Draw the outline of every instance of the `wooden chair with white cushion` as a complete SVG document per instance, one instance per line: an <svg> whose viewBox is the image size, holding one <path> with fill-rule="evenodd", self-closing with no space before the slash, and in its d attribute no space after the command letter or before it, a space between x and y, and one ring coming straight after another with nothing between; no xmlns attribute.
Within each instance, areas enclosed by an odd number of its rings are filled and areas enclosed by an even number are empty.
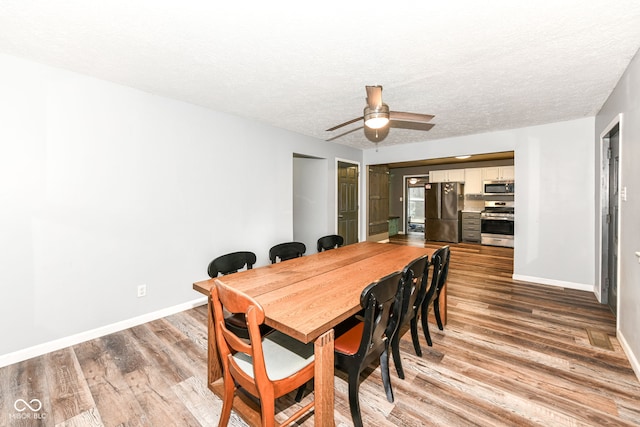
<svg viewBox="0 0 640 427"><path fill-rule="evenodd" d="M300 418L314 406L313 400L290 416L287 420L280 424L275 422L275 400L302 387L313 378L315 365L313 343L305 344L275 330L263 336L259 328L265 320L264 310L259 303L247 295L216 280L211 292L212 312L218 349L223 368L224 393L222 413L218 426L226 426L229 420L235 394L238 387L260 400L261 426L288 425ZM249 333L249 342L233 333L227 326L223 314L223 307L231 313L243 313L246 319Z"/></svg>

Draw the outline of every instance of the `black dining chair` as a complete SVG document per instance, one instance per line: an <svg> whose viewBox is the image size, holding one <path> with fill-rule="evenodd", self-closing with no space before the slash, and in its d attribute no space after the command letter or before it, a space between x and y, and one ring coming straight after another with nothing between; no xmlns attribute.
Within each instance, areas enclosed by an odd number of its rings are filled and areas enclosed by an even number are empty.
<svg viewBox="0 0 640 427"><path fill-rule="evenodd" d="M322 237L318 239L317 244L317 252L320 252L341 247L344 243L344 238L339 235L328 235Z"/></svg>
<svg viewBox="0 0 640 427"><path fill-rule="evenodd" d="M427 284L429 264L428 256L425 255L410 262L402 271L403 277L403 295L400 312L398 330L391 342L391 346L394 363L399 378L403 379L405 378L400 355L400 343L401 331L408 325L410 325L411 335L414 348L416 355L422 356L422 353L419 342L418 327L418 319L423 302L427 294Z"/></svg>
<svg viewBox="0 0 640 427"><path fill-rule="evenodd" d="M276 263L278 259L281 261L289 260L295 258L303 256L306 251L306 244L299 242L284 242L286 243L281 243L274 246L269 250L269 258L272 264Z"/></svg>
<svg viewBox="0 0 640 427"><path fill-rule="evenodd" d="M240 251L226 254L218 257L211 261L208 267L208 275L212 278L216 277L220 274L224 275L234 273L243 268L252 269L257 259L255 253L247 251Z"/></svg>
<svg viewBox="0 0 640 427"><path fill-rule="evenodd" d="M439 330L443 330L443 326L440 314L439 301L440 293L446 284L450 257L450 248L448 245L442 247L435 251L431 258L432 272L432 279L430 287L424 300L421 307L421 312L423 332L428 345L433 346L428 327L428 317L430 306L434 305L434 313Z"/></svg>
<svg viewBox="0 0 640 427"><path fill-rule="evenodd" d="M335 366L348 373L349 403L352 418L355 427L363 427L359 401L360 373L375 360L379 359L382 374L382 378L387 400L392 403L394 399L389 373L388 354L389 344L397 330L400 305L402 298L402 273L398 271L382 278L366 287L361 294L360 303L363 310L363 320L335 338Z"/></svg>
<svg viewBox="0 0 640 427"><path fill-rule="evenodd" d="M248 251L239 251L222 255L211 261L208 267L208 274L211 278L234 273L244 268L251 270L257 259L255 253ZM226 326L237 335L242 337L248 339L249 335L246 323L246 319L242 313L233 314L225 311L224 315ZM261 332L266 333L272 329L265 325L261 325Z"/></svg>

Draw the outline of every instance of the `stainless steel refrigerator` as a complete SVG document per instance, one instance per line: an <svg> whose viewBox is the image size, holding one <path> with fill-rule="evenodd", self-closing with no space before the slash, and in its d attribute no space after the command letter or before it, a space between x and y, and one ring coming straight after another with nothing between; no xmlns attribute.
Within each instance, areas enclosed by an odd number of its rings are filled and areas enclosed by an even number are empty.
<svg viewBox="0 0 640 427"><path fill-rule="evenodd" d="M435 241L442 241L456 243L460 242L461 228L461 212L464 207L464 195L463 190L465 186L461 183L433 183L425 185L425 236L426 240Z"/></svg>

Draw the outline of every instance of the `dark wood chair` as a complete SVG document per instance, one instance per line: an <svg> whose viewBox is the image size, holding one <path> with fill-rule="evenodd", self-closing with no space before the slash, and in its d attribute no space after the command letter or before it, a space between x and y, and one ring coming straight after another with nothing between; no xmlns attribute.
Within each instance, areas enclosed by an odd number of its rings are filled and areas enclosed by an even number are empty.
<svg viewBox="0 0 640 427"><path fill-rule="evenodd" d="M218 257L211 261L208 267L208 275L212 278L216 277L220 274L224 275L234 273L243 268L251 269L256 262L257 259L255 253L247 251L240 251L226 254Z"/></svg>
<svg viewBox="0 0 640 427"><path fill-rule="evenodd" d="M403 270L403 295L399 319L398 331L394 336L391 342L391 346L393 357L395 367L399 377L404 380L404 374L400 354L400 341L401 331L408 325L410 325L412 340L415 351L418 356L422 356L422 353L419 342L418 327L418 319L423 302L427 294L427 284L429 264L428 256L425 255L410 262Z"/></svg>
<svg viewBox="0 0 640 427"><path fill-rule="evenodd" d="M255 253L247 251L239 251L222 255L211 261L208 267L208 274L211 278L234 273L244 268L251 269L257 260ZM227 326L230 329L237 335L248 340L249 336L244 315L240 313L236 314L225 312L224 315ZM261 327L264 334L272 329L266 326Z"/></svg>
<svg viewBox="0 0 640 427"><path fill-rule="evenodd" d="M389 402L393 402L393 393L390 380L388 358L388 352L389 344L397 330L400 305L402 299L401 272L395 272L367 286L361 294L360 303L363 310L363 320L337 337L335 341L335 361L336 367L348 373L350 413L355 427L363 427L359 403L360 373L375 360L379 358L386 398Z"/></svg>
<svg viewBox="0 0 640 427"><path fill-rule="evenodd" d="M299 242L284 242L286 243L281 243L274 246L269 250L269 258L272 264L276 263L278 259L281 261L289 260L295 258L303 256L306 251L306 244Z"/></svg>
<svg viewBox="0 0 640 427"><path fill-rule="evenodd" d="M434 305L434 313L439 329L443 330L442 321L440 317L439 301L440 293L446 284L448 273L450 254L450 248L448 245L440 248L432 255L431 260L432 269L431 284L426 296L422 304L421 309L422 325L425 338L429 346L433 346L428 327L428 317L430 306Z"/></svg>
<svg viewBox="0 0 640 427"><path fill-rule="evenodd" d="M224 426L228 424L237 389L241 387L244 391L258 399L260 404L262 426L275 426L275 400L302 387L314 377L314 343L304 344L276 330L263 336L259 328L265 320L264 310L257 301L236 289L217 282L211 292L212 310L216 339L222 365L224 387L223 406L218 426ZM249 343L229 330L223 316L223 309L236 314L242 314L247 320L249 335ZM293 414L284 422L276 425L287 425L299 419L313 407L315 402L311 401Z"/></svg>
<svg viewBox="0 0 640 427"><path fill-rule="evenodd" d="M318 239L317 244L317 252L320 252L340 247L344 244L344 240L342 236L338 235L328 235L322 237Z"/></svg>

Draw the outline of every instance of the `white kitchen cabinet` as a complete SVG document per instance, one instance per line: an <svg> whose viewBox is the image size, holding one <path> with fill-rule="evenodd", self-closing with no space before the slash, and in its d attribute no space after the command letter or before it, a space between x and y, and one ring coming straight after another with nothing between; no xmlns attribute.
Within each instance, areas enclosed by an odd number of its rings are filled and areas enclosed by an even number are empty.
<svg viewBox="0 0 640 427"><path fill-rule="evenodd" d="M490 167L482 168L482 172L483 180L514 180L514 166L500 166L498 167Z"/></svg>
<svg viewBox="0 0 640 427"><path fill-rule="evenodd" d="M456 169L454 170L448 170L448 181L451 182L459 182L464 183L465 181L465 170L463 169Z"/></svg>
<svg viewBox="0 0 640 427"><path fill-rule="evenodd" d="M442 182L446 182L447 178L446 170L438 170L434 171L429 171L429 182L431 183Z"/></svg>
<svg viewBox="0 0 640 427"><path fill-rule="evenodd" d="M439 170L429 171L429 183L444 182L458 182L465 183L465 169L454 169L452 170Z"/></svg>
<svg viewBox="0 0 640 427"><path fill-rule="evenodd" d="M483 176L482 172L483 172L482 168L470 168L464 170L465 174L465 186L464 191L465 195L473 194L475 195L479 195L483 193L483 188L482 184Z"/></svg>

